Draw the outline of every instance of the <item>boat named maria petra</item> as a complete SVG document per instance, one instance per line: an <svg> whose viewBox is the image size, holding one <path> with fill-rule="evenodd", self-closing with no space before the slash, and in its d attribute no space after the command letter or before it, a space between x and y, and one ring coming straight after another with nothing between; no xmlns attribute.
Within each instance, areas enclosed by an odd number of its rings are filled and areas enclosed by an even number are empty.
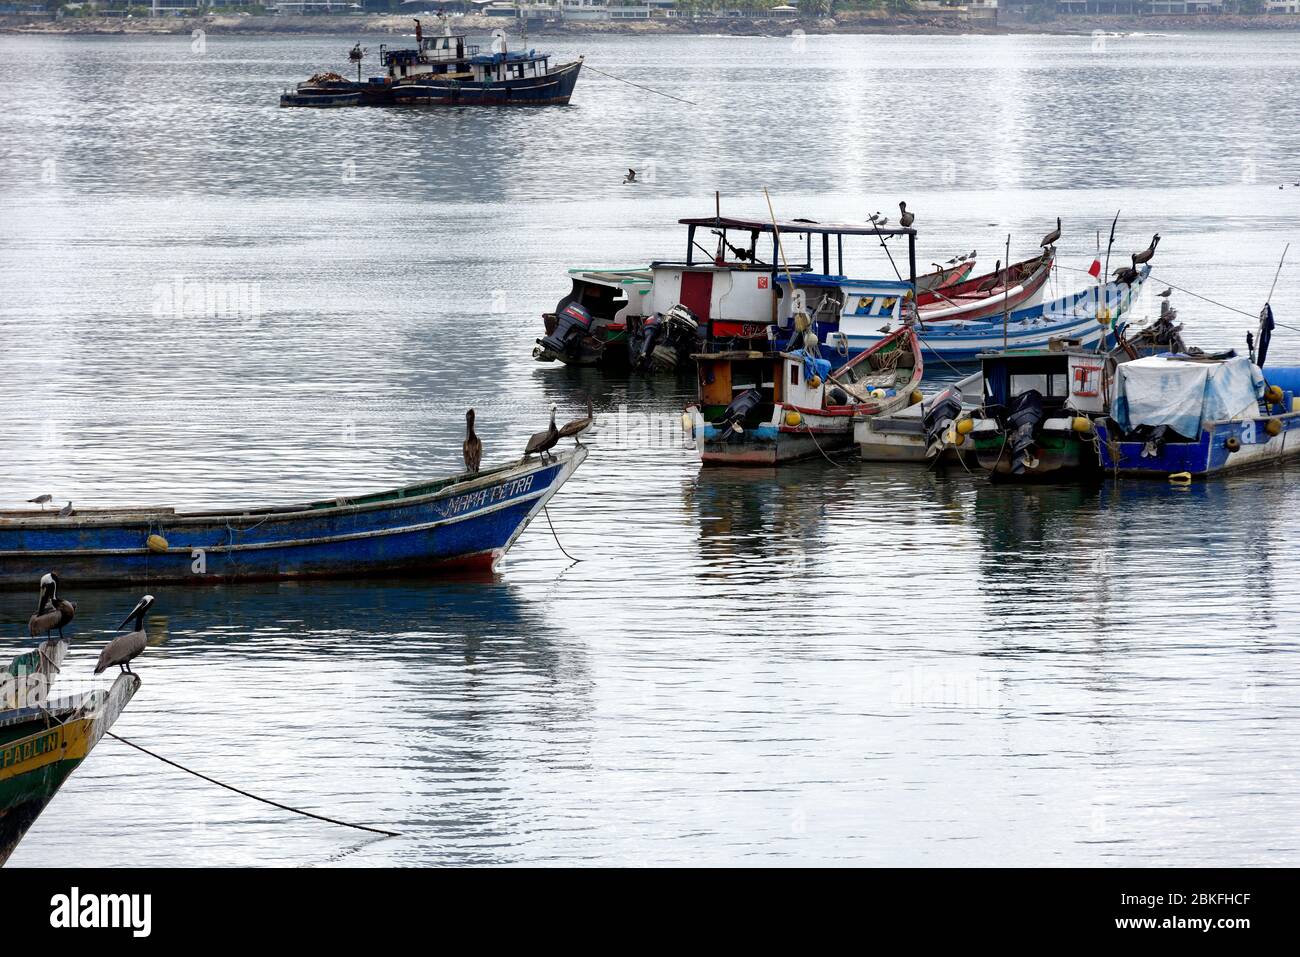
<svg viewBox="0 0 1300 957"><path fill-rule="evenodd" d="M280 97L281 107L389 106L398 105L462 106L564 105L570 101L584 58L552 67L550 54L533 50L510 52L503 36L494 37L492 52L483 52L463 35L424 36L420 21L416 19L416 47L390 50L381 44L378 55L386 73L362 80L360 65L365 53L358 44L349 55L358 68L356 81L334 73L320 73Z"/></svg>

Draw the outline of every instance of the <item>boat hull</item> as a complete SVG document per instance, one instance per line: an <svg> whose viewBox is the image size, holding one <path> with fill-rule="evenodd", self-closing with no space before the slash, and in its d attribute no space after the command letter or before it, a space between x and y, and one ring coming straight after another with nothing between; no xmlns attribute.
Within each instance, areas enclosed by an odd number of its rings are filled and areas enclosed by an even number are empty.
<svg viewBox="0 0 1300 957"><path fill-rule="evenodd" d="M382 575L464 575L490 571L536 515L586 457L586 448L576 447L547 462L533 459L473 476L464 475L378 495L281 509L215 514L90 512L68 519L34 517L17 521L0 517L0 587L27 587L38 570L57 567L64 582L81 585L162 582L192 584L321 577L370 577ZM149 547L150 536L160 536L165 543Z"/></svg>
<svg viewBox="0 0 1300 957"><path fill-rule="evenodd" d="M1112 434L1104 422L1097 425L1101 466L1106 473L1161 479L1183 473L1201 477L1268 465L1300 455L1300 412L1214 422L1204 425L1196 442L1166 442L1151 455L1144 455L1145 441L1122 441ZM1269 436L1266 426L1270 420L1278 420L1281 429L1277 435ZM1236 451L1229 450L1229 442L1233 438L1240 444Z"/></svg>
<svg viewBox="0 0 1300 957"><path fill-rule="evenodd" d="M981 436L972 441L979 466L988 472L991 480L1002 482L1027 482L1062 481L1095 470L1096 464L1095 456L1091 455L1091 445L1071 430L1043 429L1037 433L1032 453L1035 463L1016 472L1002 432Z"/></svg>
<svg viewBox="0 0 1300 957"><path fill-rule="evenodd" d="M564 105L569 103L583 63L579 61L555 69L544 76L482 82L424 79L393 84L390 89L391 102L397 105L420 106L529 106Z"/></svg>
<svg viewBox="0 0 1300 957"><path fill-rule="evenodd" d="M131 674L120 674L109 689L90 692L85 703L60 722L48 722L45 710L34 708L0 713L0 865L6 861L28 830L74 770L78 767L122 712L140 685L140 678ZM58 704L53 702L48 705L49 712L58 714Z"/></svg>
<svg viewBox="0 0 1300 957"><path fill-rule="evenodd" d="M772 466L846 449L852 446L852 414L831 416L811 414L805 411L801 414L804 420L798 428L766 424L723 438L721 429L709 424L703 425L698 439L701 461L706 464L732 466Z"/></svg>

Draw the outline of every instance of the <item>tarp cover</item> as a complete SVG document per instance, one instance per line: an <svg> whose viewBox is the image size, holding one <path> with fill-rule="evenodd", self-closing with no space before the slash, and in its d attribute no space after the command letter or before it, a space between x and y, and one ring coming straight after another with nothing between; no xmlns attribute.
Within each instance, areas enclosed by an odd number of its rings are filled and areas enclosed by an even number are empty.
<svg viewBox="0 0 1300 957"><path fill-rule="evenodd" d="M1141 426L1167 426L1185 438L1197 438L1203 422L1228 420L1256 410L1258 400L1263 396L1266 385L1261 371L1244 356L1209 363L1168 356L1154 356L1131 361L1118 366L1116 393L1112 416L1124 432L1130 432Z"/></svg>

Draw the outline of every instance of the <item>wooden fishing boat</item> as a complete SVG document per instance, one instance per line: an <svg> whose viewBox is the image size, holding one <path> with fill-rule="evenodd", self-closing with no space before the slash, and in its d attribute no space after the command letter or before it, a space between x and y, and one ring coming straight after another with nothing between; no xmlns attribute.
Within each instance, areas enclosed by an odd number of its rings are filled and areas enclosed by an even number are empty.
<svg viewBox="0 0 1300 957"><path fill-rule="evenodd" d="M950 266L937 266L935 271L917 276L916 285L918 302L923 304L932 301L938 301L936 295L962 283L975 268L976 259L968 259Z"/></svg>
<svg viewBox="0 0 1300 957"><path fill-rule="evenodd" d="M1040 255L989 274L968 279L955 285L926 292L918 291L917 301L919 317L923 323L964 320L974 321L996 316L1000 319L1004 311L1020 309L1036 300L1049 277L1054 263L1054 248L1047 248Z"/></svg>
<svg viewBox="0 0 1300 957"><path fill-rule="evenodd" d="M854 417L854 440L864 461L928 463L936 459L955 462L974 459L973 445L965 440L970 426L960 424L977 409L982 391L982 376L977 372L907 407L888 414Z"/></svg>
<svg viewBox="0 0 1300 957"><path fill-rule="evenodd" d="M586 457L586 448L576 447L544 461L535 457L504 466L365 495L286 506L226 511L178 511L168 508L103 509L79 508L71 517L35 510L0 512L0 587L28 587L36 569L57 568L67 584L147 582L211 583L313 577L360 577L400 574L464 574L490 570Z"/></svg>
<svg viewBox="0 0 1300 957"><path fill-rule="evenodd" d="M336 74L319 74L281 97L281 107L366 105L371 106L534 106L567 104L572 96L584 58L552 67L550 54L533 50L509 52L503 37L496 38L492 52L481 52L480 46L468 43L465 35L424 36L420 21L416 19L416 47L390 50L382 44L378 53L386 74L362 80L360 75L361 49L355 47L350 59L359 66L356 81L347 80ZM354 102L339 102L348 95L357 97Z"/></svg>
<svg viewBox="0 0 1300 957"><path fill-rule="evenodd" d="M111 686L55 698L48 696L48 682L34 678L48 678L58 669L68 642L49 640L33 652L18 657L0 677L0 866L4 863L70 774L82 763L125 708L141 684L137 675L127 673L117 676Z"/></svg>
<svg viewBox="0 0 1300 957"><path fill-rule="evenodd" d="M695 355L699 378L699 405L691 409L697 448L704 463L719 465L775 465L850 447L854 418L890 413L917 400L923 372L918 342L910 329L904 329L833 373L829 361L801 350L774 353L740 352Z"/></svg>

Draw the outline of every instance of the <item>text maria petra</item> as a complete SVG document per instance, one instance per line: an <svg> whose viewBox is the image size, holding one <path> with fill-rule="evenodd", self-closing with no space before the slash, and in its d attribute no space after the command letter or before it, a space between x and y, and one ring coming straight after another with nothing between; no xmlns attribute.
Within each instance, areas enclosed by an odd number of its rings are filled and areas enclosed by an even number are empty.
<svg viewBox="0 0 1300 957"><path fill-rule="evenodd" d="M68 894L59 894L52 897L50 923L53 928L131 928L134 937L149 937L151 929L151 894L82 894L75 885Z"/></svg>

